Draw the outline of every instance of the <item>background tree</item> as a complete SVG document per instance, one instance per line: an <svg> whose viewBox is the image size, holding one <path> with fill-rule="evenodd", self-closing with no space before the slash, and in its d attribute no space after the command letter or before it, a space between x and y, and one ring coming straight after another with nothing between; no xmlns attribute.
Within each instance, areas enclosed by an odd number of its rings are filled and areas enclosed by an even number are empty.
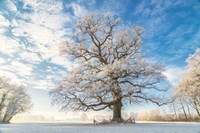
<svg viewBox="0 0 200 133"><path fill-rule="evenodd" d="M3 123L9 123L10 121L16 114L24 112L30 109L32 105L30 100L30 96L26 93L26 89L23 86L14 84L13 82L12 84L10 79L5 77L1 77L0 80L0 122Z"/></svg>
<svg viewBox="0 0 200 133"><path fill-rule="evenodd" d="M61 49L61 53L74 62L76 66L67 77L62 80L53 91L49 92L52 98L53 104L59 105L62 110L70 109L75 110L81 110L85 111L92 110L97 111L109 108L109 109L113 110L113 121L121 121L121 110L124 102L129 101L130 103L135 102L150 101L159 105L161 105L161 98L158 97L158 92L166 89L164 88L159 88L159 84L163 82L165 78L162 74L162 70L161 66L147 61L142 55L141 47L143 43L141 39L143 31L142 27L134 26L127 26L120 25L122 19L116 19L111 15L90 14L82 18L76 23L74 36L69 40L66 43Z"/></svg>
<svg viewBox="0 0 200 133"><path fill-rule="evenodd" d="M186 73L183 75L177 87L176 88L176 95L183 98L184 99L195 109L199 117L200 117L200 49L197 49L194 55L191 55L188 59L188 65Z"/></svg>
<svg viewBox="0 0 200 133"><path fill-rule="evenodd" d="M10 84L9 83L11 82L9 78L4 77L0 77L0 123L2 121L2 117L4 112L4 109L6 106L8 95L11 89L10 88Z"/></svg>
<svg viewBox="0 0 200 133"><path fill-rule="evenodd" d="M88 120L88 117L86 113L84 112L81 114L81 118L84 122Z"/></svg>

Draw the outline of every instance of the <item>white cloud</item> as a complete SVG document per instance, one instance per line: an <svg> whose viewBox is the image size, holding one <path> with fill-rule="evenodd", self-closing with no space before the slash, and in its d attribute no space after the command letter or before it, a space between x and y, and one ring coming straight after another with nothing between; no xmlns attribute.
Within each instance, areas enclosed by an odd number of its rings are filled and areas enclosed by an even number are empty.
<svg viewBox="0 0 200 133"><path fill-rule="evenodd" d="M31 75L32 71L32 66L28 64L25 64L21 62L17 61L12 61L14 62L11 62L10 66L11 64L11 71L15 71L13 72L16 73L21 76L23 77L26 76Z"/></svg>
<svg viewBox="0 0 200 133"><path fill-rule="evenodd" d="M138 14L149 15L150 11L150 9L146 8L148 9L145 9L146 5L145 1L143 1L139 4L138 5L135 10L134 14Z"/></svg>
<svg viewBox="0 0 200 133"><path fill-rule="evenodd" d="M43 60L53 61L51 62L53 63L67 67L69 63L65 63L65 62L59 54L59 47L64 40L66 39L65 37L70 31L63 27L71 21L70 19L70 15L67 14L63 12L63 5L61 2L43 1L32 1L26 0L24 8L31 8L32 12L28 14L24 13L20 14L19 18L20 17L26 20L16 20L12 21L12 25L16 27L12 30L12 33L16 36L21 36L25 37L30 44L27 48L30 51L36 53L41 56Z"/></svg>
<svg viewBox="0 0 200 133"><path fill-rule="evenodd" d="M88 11L88 9L87 11L85 7L78 4L74 2L73 2L65 7L70 8L71 7L73 11L75 17L80 17L85 15Z"/></svg>
<svg viewBox="0 0 200 133"><path fill-rule="evenodd" d="M2 58L0 58L0 64L2 65L6 63L6 60Z"/></svg>
<svg viewBox="0 0 200 133"><path fill-rule="evenodd" d="M6 26L6 27L10 25L10 23L1 13L0 16L0 28Z"/></svg>
<svg viewBox="0 0 200 133"><path fill-rule="evenodd" d="M177 2L173 1L169 1L157 0L152 0L148 1L144 1L140 2L136 8L135 12L133 13L136 14L141 15L147 17L152 17L164 15L164 13L169 7L176 6L178 4L180 4L180 2L176 1Z"/></svg>
<svg viewBox="0 0 200 133"><path fill-rule="evenodd" d="M186 69L186 68L183 67L171 66L167 68L166 71L163 72L163 73L167 78L169 81L173 86L177 85L181 77L184 73Z"/></svg>
<svg viewBox="0 0 200 133"><path fill-rule="evenodd" d="M29 51L24 51L18 54L20 59L26 61L27 62L34 63L38 63L42 61L36 53L28 52Z"/></svg>
<svg viewBox="0 0 200 133"><path fill-rule="evenodd" d="M52 1L48 0L26 0L22 1L24 2L24 7L22 8L27 9L31 8L34 12L41 11L45 11L51 13L57 13L59 14L63 9L63 3L60 1L50 0Z"/></svg>
<svg viewBox="0 0 200 133"><path fill-rule="evenodd" d="M12 82L17 84L21 84L22 85L27 86L27 85L24 79L19 78L15 73L5 70L1 70L0 68L0 74L1 76L5 76L13 80L12 81Z"/></svg>
<svg viewBox="0 0 200 133"><path fill-rule="evenodd" d="M14 60L11 58L0 58L0 75L2 76L6 76L14 80L15 81L19 81L21 83L25 83L29 82L24 80L32 74L32 68L33 66L29 64L25 64L22 62ZM21 82L22 81L24 82Z"/></svg>
<svg viewBox="0 0 200 133"><path fill-rule="evenodd" d="M29 86L34 86L35 89L48 89L46 90L52 89L56 86L55 85L53 81L48 79L44 79L46 80L35 80L29 84L31 85Z"/></svg>
<svg viewBox="0 0 200 133"><path fill-rule="evenodd" d="M15 4L10 0L6 0L6 4L8 8L11 12L17 12L17 8Z"/></svg>
<svg viewBox="0 0 200 133"><path fill-rule="evenodd" d="M0 28L0 34L5 33L7 31L3 28Z"/></svg>
<svg viewBox="0 0 200 133"><path fill-rule="evenodd" d="M66 34L72 32L64 27L71 21L71 16L63 11L64 7L62 1L51 1L29 0L23 0L24 4L23 8L30 11L29 13L23 12L17 9L15 5L14 1L7 0L6 5L9 10L5 12L3 11L0 12L0 33L11 30L11 34L0 34L0 44L0 74L7 76L21 83L25 83L29 87L41 89L45 89L52 88L53 84L53 80L61 78L65 72L59 69L58 65L63 66L70 70L70 64L63 58L65 57L60 57L59 48L63 41L66 40ZM50 68L53 67L58 67L57 70L52 69L52 71L42 70L45 68L40 69L40 63L48 64L49 63L51 64ZM6 14L10 14L16 16L8 19L2 15ZM46 75L53 75L53 77L46 79ZM58 73L62 71L62 74Z"/></svg>
<svg viewBox="0 0 200 133"><path fill-rule="evenodd" d="M133 13L135 15L138 17L142 17L144 19L140 19L136 20L138 24L139 23L142 24L146 30L146 33L147 37L159 36L167 31L168 31L172 21L169 21L168 10L169 10L173 7L175 8L178 3L179 5L179 2L170 1L156 0L150 0L148 1L143 1L138 4L135 9ZM165 23L165 26L163 26L163 23ZM144 20L145 18L145 22Z"/></svg>
<svg viewBox="0 0 200 133"><path fill-rule="evenodd" d="M55 56L51 58L51 62L54 63L59 64L57 65L65 66L69 72L72 68L72 63L63 57L57 56Z"/></svg>
<svg viewBox="0 0 200 133"><path fill-rule="evenodd" d="M34 44L38 43L41 44L46 44L51 43L54 39L54 35L52 31L42 26L36 24L30 23L28 23L24 21L18 21L18 27L13 30L13 34L16 36L24 36L24 34L27 38L28 36L29 41L30 41Z"/></svg>
<svg viewBox="0 0 200 133"><path fill-rule="evenodd" d="M15 39L2 35L0 35L0 41L1 43L0 48L0 52L8 55L13 56L14 54L15 53L19 50L21 46L20 45L19 41L17 40L13 40Z"/></svg>
<svg viewBox="0 0 200 133"><path fill-rule="evenodd" d="M100 13L104 12L103 13L109 12L115 15L119 15L125 12L126 10L126 8L130 1L128 0L124 1L126 0L116 0L118 1L114 0L108 0L104 1L102 6L100 10Z"/></svg>

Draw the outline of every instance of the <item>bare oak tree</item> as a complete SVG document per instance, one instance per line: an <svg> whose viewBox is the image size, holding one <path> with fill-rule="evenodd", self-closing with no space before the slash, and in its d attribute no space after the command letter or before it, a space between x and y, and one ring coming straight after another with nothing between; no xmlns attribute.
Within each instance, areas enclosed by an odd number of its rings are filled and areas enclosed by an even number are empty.
<svg viewBox="0 0 200 133"><path fill-rule="evenodd" d="M61 110L65 110L69 109L86 111L91 110L97 111L107 109L107 108L113 110L113 121L122 121L121 110L124 102L136 102L149 101L161 105L161 100L159 92L166 89L157 87L166 80L162 74L162 70L161 66L147 61L142 55L141 47L143 43L141 39L143 32L143 28L136 26L130 26L126 27L121 24L121 19L115 19L112 15L106 14L107 15L89 14L78 21L75 26L74 36L69 40L66 43L61 49L61 53L76 64L68 76L61 81L54 90L50 92L53 103L60 106Z"/></svg>

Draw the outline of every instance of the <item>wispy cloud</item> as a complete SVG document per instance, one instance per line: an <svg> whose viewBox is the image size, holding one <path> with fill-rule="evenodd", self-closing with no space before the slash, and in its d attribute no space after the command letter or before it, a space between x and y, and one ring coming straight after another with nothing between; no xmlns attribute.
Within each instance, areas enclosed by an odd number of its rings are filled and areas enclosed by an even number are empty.
<svg viewBox="0 0 200 133"><path fill-rule="evenodd" d="M198 36L199 26L200 20L195 17L198 13L197 9L199 9L200 5L196 0L190 3L184 0L172 1L152 0L150 1L143 1L138 4L133 12L133 15L140 19L135 21L143 26L144 26L145 32L145 39L144 37L145 48L144 48L147 55L156 58L160 62L164 64L173 63L177 65L182 62L180 65L186 64L184 59L191 53L194 52L197 47L199 46L198 41L199 43L198 37L193 36Z"/></svg>
<svg viewBox="0 0 200 133"><path fill-rule="evenodd" d="M2 44L3 44L5 45L1 45L0 52L1 50L1 53L11 56L11 57L14 56L14 55L21 47L19 42L18 39L14 39L6 36L4 35L0 35L0 39Z"/></svg>
<svg viewBox="0 0 200 133"><path fill-rule="evenodd" d="M83 17L85 14L86 16L86 14L88 11L85 7L80 5L80 4L73 2L69 4L66 4L67 9L68 8L71 8L73 11L74 16L72 16L76 18Z"/></svg>
<svg viewBox="0 0 200 133"><path fill-rule="evenodd" d="M59 48L62 43L66 38L66 33L70 31L67 27L67 25L71 20L70 15L64 12L64 6L62 1L48 1L28 0L22 1L22 6L16 7L19 3L15 1L8 0L4 3L7 8L7 11L3 10L0 10L0 38L1 42L0 49L0 53L1 75L6 75L13 78L17 81L25 82L29 87L36 88L41 88L45 89L52 85L50 83L52 79L45 79L47 75L52 75L53 71L45 71L41 73L38 73L42 66L39 64L44 64L45 61L47 65L50 64L49 67L57 67L57 71L56 69L55 72L63 71L71 68L71 64L65 59L59 55ZM59 78L57 80L61 78L56 75L62 76L56 73L53 79ZM38 83L37 86L32 86L32 83ZM37 76L38 74L44 76Z"/></svg>
<svg viewBox="0 0 200 133"><path fill-rule="evenodd" d="M17 7L16 6L11 0L6 0L5 3L6 1L6 5L11 12L16 12L17 11Z"/></svg>
<svg viewBox="0 0 200 133"><path fill-rule="evenodd" d="M1 13L0 16L0 27L2 28L6 27L10 25L10 23Z"/></svg>
<svg viewBox="0 0 200 133"><path fill-rule="evenodd" d="M179 81L181 76L183 75L186 69L185 67L172 66L168 66L164 72L163 74L167 77L168 81L174 86L178 84Z"/></svg>
<svg viewBox="0 0 200 133"><path fill-rule="evenodd" d="M100 11L103 12L110 12L115 15L119 15L118 16L122 14L127 10L127 6L130 2L130 0L125 0L127 1L121 0L116 0L118 1L114 0L105 0L107 1L103 1Z"/></svg>

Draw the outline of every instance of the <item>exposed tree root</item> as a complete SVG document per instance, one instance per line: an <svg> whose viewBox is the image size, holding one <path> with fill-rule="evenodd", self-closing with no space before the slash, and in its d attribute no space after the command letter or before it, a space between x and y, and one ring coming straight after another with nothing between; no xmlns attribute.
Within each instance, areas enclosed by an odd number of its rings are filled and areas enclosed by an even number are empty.
<svg viewBox="0 0 200 133"><path fill-rule="evenodd" d="M122 119L114 120L105 120L105 119L100 122L97 122L95 119L95 123L92 124L97 125L111 124L135 124L136 123L134 118L132 118L134 119L130 118L126 120Z"/></svg>

